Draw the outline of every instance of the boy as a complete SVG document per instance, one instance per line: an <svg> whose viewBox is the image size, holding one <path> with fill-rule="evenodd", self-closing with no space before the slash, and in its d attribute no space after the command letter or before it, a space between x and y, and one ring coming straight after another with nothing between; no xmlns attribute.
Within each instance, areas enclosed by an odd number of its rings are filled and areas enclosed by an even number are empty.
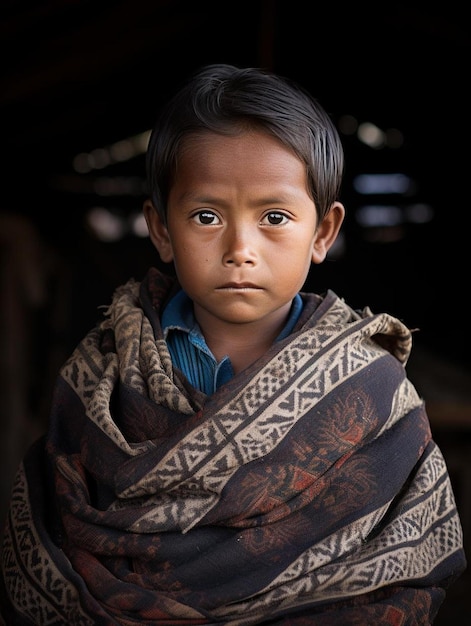
<svg viewBox="0 0 471 626"><path fill-rule="evenodd" d="M267 72L216 64L202 69L176 95L161 114L149 143L147 165L150 198L143 204L150 237L163 262L173 264L175 277L151 268L141 284L132 280L118 288L101 322L87 335L61 370L54 397L48 434L29 451L15 481L3 550L4 612L11 623L156 624L432 624L449 586L465 569L461 527L445 462L431 435L424 404L404 373L411 346L411 331L391 315L354 311L332 292L320 295L301 292L311 264L321 263L338 235L345 209L339 200L344 156L337 132L321 106L295 84Z"/></svg>

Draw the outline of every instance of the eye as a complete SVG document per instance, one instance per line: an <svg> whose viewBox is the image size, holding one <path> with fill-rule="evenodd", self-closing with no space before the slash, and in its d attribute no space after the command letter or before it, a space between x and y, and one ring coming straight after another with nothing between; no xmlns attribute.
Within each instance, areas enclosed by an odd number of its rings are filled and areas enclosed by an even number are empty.
<svg viewBox="0 0 471 626"><path fill-rule="evenodd" d="M220 223L219 217L211 211L207 210L202 210L193 215L193 219L199 224L204 225L215 225Z"/></svg>
<svg viewBox="0 0 471 626"><path fill-rule="evenodd" d="M283 213L273 211L266 214L262 220L262 222L267 223L274 226L282 225L288 223L289 217Z"/></svg>

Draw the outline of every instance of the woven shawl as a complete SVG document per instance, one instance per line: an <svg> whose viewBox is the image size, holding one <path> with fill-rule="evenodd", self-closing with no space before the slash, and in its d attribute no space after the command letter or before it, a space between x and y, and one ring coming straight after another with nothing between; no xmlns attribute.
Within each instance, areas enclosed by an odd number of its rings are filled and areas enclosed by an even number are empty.
<svg viewBox="0 0 471 626"><path fill-rule="evenodd" d="M303 293L304 311L292 335L271 347L267 354L208 397L192 388L172 364L159 324L159 312L175 288L172 279L152 268L141 283L132 280L118 288L100 323L81 342L61 370L55 390L48 433L31 447L19 468L13 488L2 553L3 609L8 624L104 626L147 624L180 624L373 625L431 624L449 586L465 568L461 525L443 456L433 440L423 402L404 372L411 348L411 333L399 320L387 314L354 311L330 290L323 296Z"/></svg>

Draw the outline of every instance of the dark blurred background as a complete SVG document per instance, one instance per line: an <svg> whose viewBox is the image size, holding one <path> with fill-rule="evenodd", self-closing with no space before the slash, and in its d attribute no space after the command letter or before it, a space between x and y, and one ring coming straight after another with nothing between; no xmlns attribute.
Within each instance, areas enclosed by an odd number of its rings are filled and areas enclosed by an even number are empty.
<svg viewBox="0 0 471 626"><path fill-rule="evenodd" d="M390 312L415 329L415 347L409 363L410 376L427 401L433 428L449 464L467 533L471 522L470 434L471 420L471 376L468 320L470 120L468 87L470 71L470 35L466 4L455 2L432 4L419 3L308 3L297 0L273 0L225 2L53 0L26 1L4 0L0 9L0 40L2 64L0 79L1 198L0 211L0 420L2 477L0 511L3 517L13 471L27 444L46 427L51 390L57 370L81 337L94 323L98 306L108 303L115 287L131 277L142 278L149 264L159 265L142 222L141 208L144 195L144 153L149 132L161 105L190 73L204 63L221 62L264 67L299 81L326 107L341 133L347 161L343 198L348 213L339 243L324 264L314 269L305 287L320 292L330 287L355 307ZM446 610L465 611L458 602L449 603Z"/></svg>

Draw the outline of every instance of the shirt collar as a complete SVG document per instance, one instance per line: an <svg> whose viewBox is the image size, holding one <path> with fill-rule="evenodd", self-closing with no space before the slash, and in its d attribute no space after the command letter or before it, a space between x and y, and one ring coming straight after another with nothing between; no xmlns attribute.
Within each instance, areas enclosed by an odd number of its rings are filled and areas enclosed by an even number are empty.
<svg viewBox="0 0 471 626"><path fill-rule="evenodd" d="M166 338L170 330L180 330L190 332L196 328L197 324L193 311L193 305L192 301L184 291L180 290L168 303L163 311L161 323L164 336Z"/></svg>

